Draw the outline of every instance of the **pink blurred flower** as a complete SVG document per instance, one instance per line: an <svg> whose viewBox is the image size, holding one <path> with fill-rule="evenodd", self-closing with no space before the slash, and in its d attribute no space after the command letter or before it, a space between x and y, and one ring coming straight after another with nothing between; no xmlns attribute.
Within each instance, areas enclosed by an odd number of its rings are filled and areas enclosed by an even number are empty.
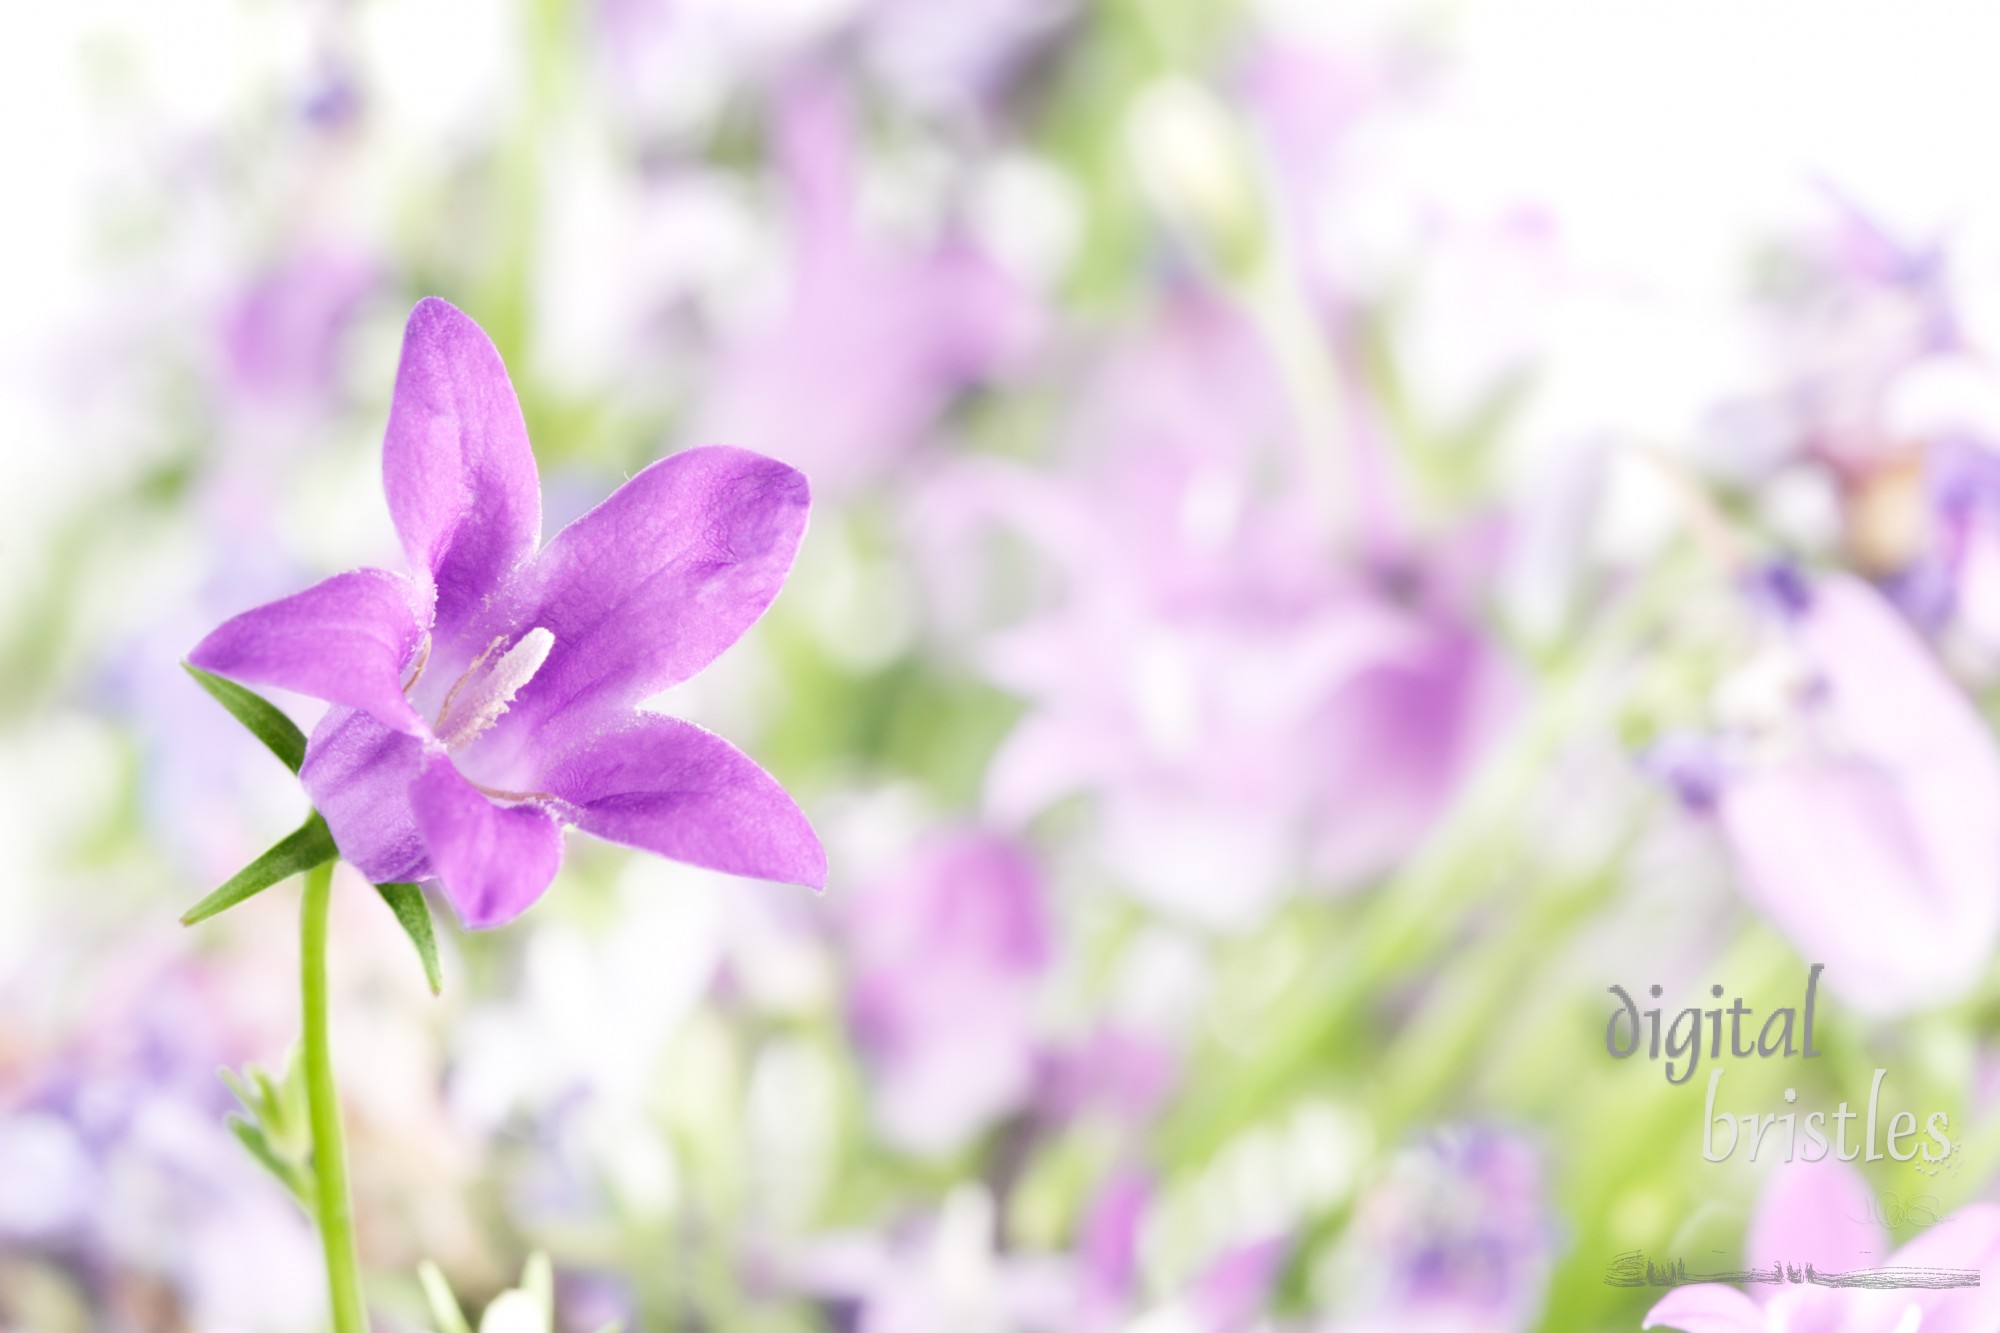
<svg viewBox="0 0 2000 1333"><path fill-rule="evenodd" d="M984 474L974 483L1054 560L1066 583L1057 609L999 637L988 654L991 675L1035 704L991 764L988 807L1001 820L1023 820L1067 795L1095 796L1097 854L1142 899L1211 924L1234 926L1259 917L1286 887L1309 877L1342 887L1376 876L1412 848L1452 797L1504 702L1505 671L1459 610L1447 580L1425 565L1351 575L1339 568L1292 454L1289 421L1260 345L1228 314L1192 302L1113 368L1080 428L1089 448L1071 477Z"/></svg>
<svg viewBox="0 0 2000 1333"><path fill-rule="evenodd" d="M1073 1046L1049 1053L1042 1066L1038 1104L1045 1117L1064 1119L1096 1115L1123 1126L1141 1125L1164 1109L1181 1074L1177 1044L1164 1035L1122 1025L1109 1021Z"/></svg>
<svg viewBox="0 0 2000 1333"><path fill-rule="evenodd" d="M1804 599L1787 618L1785 636L1806 673L1775 755L1749 755L1723 777L1714 805L1750 899L1811 961L1827 964L1827 984L1858 1008L1881 1015L1905 1012L1961 996L1982 975L2000 931L2000 755L1983 720L1926 647L1876 592L1849 576L1835 576L1795 593Z"/></svg>
<svg viewBox="0 0 2000 1333"><path fill-rule="evenodd" d="M1075 1259L1077 1329L1082 1333L1160 1327L1199 1333L1241 1333L1256 1326L1267 1307L1292 1242L1285 1236L1264 1236L1229 1244L1207 1258L1173 1296L1148 1310L1138 1271L1140 1235L1155 1196L1150 1179L1133 1171L1119 1171L1103 1184L1079 1223Z"/></svg>
<svg viewBox="0 0 2000 1333"><path fill-rule="evenodd" d="M839 1312L835 1326L867 1333L930 1333L942 1329L979 1333L1093 1333L1158 1328L1200 1333L1248 1333L1267 1307L1290 1242L1283 1238L1263 1238L1226 1247L1209 1257L1169 1299L1149 1303L1140 1288L1137 1254L1141 1229L1155 1196L1148 1177L1122 1170L1106 1180L1080 1220L1073 1254L1033 1252L997 1243L993 1200L978 1186L955 1189L937 1214L912 1225L823 1239L802 1251L788 1267L790 1280Z"/></svg>
<svg viewBox="0 0 2000 1333"><path fill-rule="evenodd" d="M808 81L782 102L778 126L779 165L792 197L796 250L786 303L724 352L715 384L697 415L695 437L768 453L810 472L824 495L864 485L919 440L955 396L1022 354L1035 333L1027 297L969 243L948 239L903 248L868 233L855 213L851 116L839 94L823 83Z"/></svg>
<svg viewBox="0 0 2000 1333"><path fill-rule="evenodd" d="M383 265L350 248L319 245L304 247L259 271L230 303L220 323L219 338L230 387L245 400L262 406L280 399L322 400L335 386L340 341L366 298L384 282Z"/></svg>
<svg viewBox="0 0 2000 1333"><path fill-rule="evenodd" d="M1643 1328L1671 1327L1687 1333L1906 1333L1919 1327L1927 1333L1973 1333L2000 1327L2000 1285L1993 1280L2000 1260L2000 1206L1981 1203L1963 1207L1891 1254L1867 1184L1856 1168L1830 1160L1820 1163L1793 1163L1775 1170L1761 1197L1744 1250L1745 1267L1767 1269L1775 1263L1802 1270L1809 1264L1824 1274L1878 1267L1981 1269L1983 1281L1978 1288L1935 1290L1855 1290L1791 1283L1754 1286L1751 1296L1724 1284L1698 1284L1674 1289L1650 1310Z"/></svg>
<svg viewBox="0 0 2000 1333"><path fill-rule="evenodd" d="M1960 335L1948 285L1944 253L1938 246L1913 244L1893 235L1852 201L1830 190L1828 220L1785 246L1788 275L1771 307L1770 346L1783 388L1782 403L1790 415L1802 449L1845 471L1865 470L1905 443L1893 437L1886 402L1902 373L1928 355L1957 344Z"/></svg>
<svg viewBox="0 0 2000 1333"><path fill-rule="evenodd" d="M1075 1333L1077 1308L1071 1265L1062 1255L999 1249L995 1206L991 1195L977 1185L961 1185L946 1197L940 1209L909 1224L825 1237L802 1249L782 1265L787 1285L819 1299L831 1327L860 1333Z"/></svg>
<svg viewBox="0 0 2000 1333"><path fill-rule="evenodd" d="M1149 1179L1133 1171L1119 1171L1101 1186L1079 1222L1077 1240L1079 1325L1088 1330L1117 1328L1123 1322L1139 1293L1138 1253L1139 1231L1152 1196Z"/></svg>
<svg viewBox="0 0 2000 1333"><path fill-rule="evenodd" d="M918 1152L948 1151L1024 1102L1033 1088L1038 1052L1034 1000L1054 948L1040 871L1022 848L1000 837L969 831L936 838L920 849L895 875L864 890L851 901L848 931L855 973L849 1015L873 1078L871 1086L882 1131L891 1142Z"/></svg>
<svg viewBox="0 0 2000 1333"><path fill-rule="evenodd" d="M928 0L874 0L861 20L859 35L867 63L883 82L918 109L975 120L990 111L1055 40L1075 14L1074 0L963 0L945 7Z"/></svg>

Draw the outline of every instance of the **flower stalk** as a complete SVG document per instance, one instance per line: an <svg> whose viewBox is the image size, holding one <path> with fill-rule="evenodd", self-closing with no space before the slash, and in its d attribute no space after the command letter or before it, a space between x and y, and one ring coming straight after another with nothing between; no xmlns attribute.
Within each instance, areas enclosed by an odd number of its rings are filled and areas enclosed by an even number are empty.
<svg viewBox="0 0 2000 1333"><path fill-rule="evenodd" d="M312 1158L315 1181L316 1220L324 1252L334 1333L366 1333L367 1325L357 1261L343 1135L329 1039L327 960L328 915L334 862L330 860L306 871L301 924L301 965L304 1067L313 1147Z"/></svg>

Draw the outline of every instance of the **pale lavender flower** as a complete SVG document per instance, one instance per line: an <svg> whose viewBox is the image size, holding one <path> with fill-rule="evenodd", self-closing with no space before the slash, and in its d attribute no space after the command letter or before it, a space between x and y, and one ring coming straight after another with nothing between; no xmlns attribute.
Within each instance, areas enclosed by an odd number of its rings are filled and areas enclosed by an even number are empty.
<svg viewBox="0 0 2000 1333"><path fill-rule="evenodd" d="M1139 1285L1138 1256L1139 1231L1153 1193L1148 1179L1134 1172L1123 1171L1113 1175L1099 1190L1079 1223L1077 1240L1079 1323L1086 1329L1105 1329L1118 1327L1137 1299Z"/></svg>
<svg viewBox="0 0 2000 1333"><path fill-rule="evenodd" d="M228 304L219 323L219 343L231 391L260 406L281 399L318 401L335 388L341 339L368 296L382 285L385 275L381 264L355 249L322 243L305 246L260 270Z"/></svg>
<svg viewBox="0 0 2000 1333"><path fill-rule="evenodd" d="M1988 433L1976 427L1952 425L1924 437L1920 474L1913 470L1900 486L1905 493L1897 497L1907 511L1900 553L1908 559L1879 579L1883 591L1913 625L1944 650L1955 650L1968 667L1991 673L2000 662L2000 451ZM2000 384L1986 386L2000 398Z"/></svg>
<svg viewBox="0 0 2000 1333"><path fill-rule="evenodd" d="M1288 1238L1276 1237L1239 1244L1225 1251L1202 1272L1183 1299L1197 1317L1199 1327L1212 1333L1251 1333L1269 1303L1275 1284L1292 1245Z"/></svg>
<svg viewBox="0 0 2000 1333"><path fill-rule="evenodd" d="M1143 1032L1113 1022L1102 1025L1079 1042L1045 1054L1036 1104L1043 1115L1058 1120L1100 1115L1122 1126L1140 1126L1164 1109L1180 1077L1180 1059L1176 1047L1165 1036Z"/></svg>
<svg viewBox="0 0 2000 1333"><path fill-rule="evenodd" d="M1080 1223L1074 1259L1078 1329L1090 1333L1106 1330L1161 1327L1203 1333L1248 1333L1265 1310L1291 1244L1287 1237L1266 1237L1230 1245L1213 1255L1175 1295L1148 1311L1138 1272L1138 1245L1154 1193L1147 1178L1121 1170L1102 1186Z"/></svg>
<svg viewBox="0 0 2000 1333"><path fill-rule="evenodd" d="M1075 1327L1075 1291L1070 1264L1060 1255L997 1251L993 1198L980 1186L962 1185L952 1191L936 1214L910 1224L820 1239L784 1264L789 1285L820 1300L833 1327L847 1333L932 1333L947 1328L959 1333L1072 1333Z"/></svg>
<svg viewBox="0 0 2000 1333"><path fill-rule="evenodd" d="M1510 1333L1536 1326L1558 1242L1538 1151L1520 1137L1488 1126L1463 1126L1437 1132L1394 1155L1382 1176L1364 1190L1335 1254L1332 1308L1337 1316L1325 1326L1329 1333L1367 1333L1412 1330L1457 1333Z"/></svg>
<svg viewBox="0 0 2000 1333"><path fill-rule="evenodd" d="M1666 787L1684 809L1693 814L1706 815L1713 812L1728 774L1722 746L1713 738L1699 733L1677 731L1662 737L1647 748L1641 756L1641 765L1648 775Z"/></svg>
<svg viewBox="0 0 2000 1333"><path fill-rule="evenodd" d="M242 728L220 708L189 708L186 677L174 656L225 607L280 592L286 577L268 578L269 570L246 559L230 562L220 561L216 582L161 623L149 625L107 652L92 693L98 706L127 725L134 747L136 812L161 854L174 861L195 881L220 881L267 846L269 829L296 815L296 794L273 784L269 755L241 744ZM220 546L250 554L249 544L224 541ZM284 566L267 558L262 564Z"/></svg>
<svg viewBox="0 0 2000 1333"><path fill-rule="evenodd" d="M1886 402L1901 374L1928 356L1956 345L1959 339L1942 250L1935 245L1914 245L1894 236L1848 199L1831 193L1828 223L1794 240L1785 253L1790 267L1772 302L1771 349L1783 383L1783 396L1804 450L1848 472L1870 469L1907 445L1890 432Z"/></svg>
<svg viewBox="0 0 2000 1333"><path fill-rule="evenodd" d="M1838 499L1838 539L1845 564L1887 585L1921 623L1935 626L1951 595L1940 583L1929 509L1948 487L1954 463L1926 457L1939 436L1909 411L1924 382L1960 358L1964 349L1943 249L1896 238L1852 202L1829 191L1830 212L1804 233L1787 238L1771 257L1761 321L1771 387L1716 412L1716 424L1753 423L1751 430L1723 431L1731 469L1748 481L1785 466L1818 475Z"/></svg>
<svg viewBox="0 0 2000 1333"><path fill-rule="evenodd" d="M1715 796L1716 816L1740 870L1745 894L1810 960L1827 964L1827 984L1856 1007L1881 1015L1905 1012L1961 996L1983 974L2000 928L2000 757L1984 721L1924 644L1878 593L1850 576L1821 580L1782 621L1780 651L1796 655L1777 721L1752 752L1740 754Z"/></svg>
<svg viewBox="0 0 2000 1333"><path fill-rule="evenodd" d="M384 475L390 511L415 576L368 568L337 575L300 594L242 614L211 633L190 655L196 666L249 683L291 689L335 705L312 735L301 777L342 855L375 882L435 879L467 926L499 925L526 910L556 875L566 825L713 870L816 886L824 883L825 854L805 819L777 783L734 747L697 727L635 705L699 671L755 621L779 589L804 529L809 496L804 476L781 464L735 448L696 448L654 463L542 547L538 477L518 404L496 350L474 322L433 297L418 304L409 321L385 440Z"/></svg>
<svg viewBox="0 0 2000 1333"><path fill-rule="evenodd" d="M1756 1284L1747 1295L1736 1287L1707 1283L1675 1288L1651 1308L1643 1326L1676 1328L1686 1333L1906 1333L1910 1330L1982 1330L2000 1326L2000 1290L1989 1279L2000 1254L2000 1206L1981 1202L1961 1207L1893 1253L1865 1177L1851 1165L1830 1160L1787 1165L1771 1172L1744 1245L1744 1266L1768 1271L1774 1264L1802 1272L1809 1265L1827 1274L1882 1267L1983 1270L1988 1280L1976 1288L1936 1290L1845 1290L1804 1283Z"/></svg>
<svg viewBox="0 0 2000 1333"><path fill-rule="evenodd" d="M840 94L821 81L806 80L783 101L777 129L782 173L791 195L797 247L784 306L724 351L717 380L697 416L699 438L722 439L780 457L810 471L825 491L842 492L872 478L920 440L955 396L1018 359L1035 335L1035 316L1024 295L970 243L952 239L901 248L869 232L855 213L851 118Z"/></svg>
<svg viewBox="0 0 2000 1333"><path fill-rule="evenodd" d="M1034 1086L1038 1056L1036 995L1052 957L1052 930L1040 871L1024 849L989 833L966 832L936 837L891 876L861 891L852 901L847 930L854 973L850 1002L850 1021L872 1075L871 1088L883 1134L891 1143L923 1153L950 1149L1025 1102Z"/></svg>
<svg viewBox="0 0 2000 1333"><path fill-rule="evenodd" d="M99 1327L119 1327L120 1308L149 1288L191 1326L308 1329L322 1317L316 1250L307 1220L251 1161L221 1122L232 1103L213 1071L248 1054L246 1034L217 1019L243 1010L212 977L185 965L136 957L126 952L94 986L88 1016L16 1079L0 1080L0 1253L62 1274L92 1310Z"/></svg>
<svg viewBox="0 0 2000 1333"><path fill-rule="evenodd" d="M1260 345L1227 314L1191 304L1114 369L1080 431L1091 444L1072 478L983 474L974 482L1065 574L1064 598L1055 610L1000 636L989 653L992 676L1036 705L995 756L987 786L991 812L1018 821L1071 794L1097 798L1096 848L1109 869L1147 901L1210 923L1235 926L1260 915L1288 885L1311 879L1343 887L1368 880L1405 854L1451 800L1506 699L1498 658L1469 625L1449 580L1422 564L1355 575L1337 565L1290 444L1288 418Z"/></svg>
<svg viewBox="0 0 2000 1333"><path fill-rule="evenodd" d="M1076 11L1073 0L966 0L946 8L923 0L876 0L861 18L860 37L866 60L880 79L917 108L972 119L992 108L1060 32Z"/></svg>
<svg viewBox="0 0 2000 1333"><path fill-rule="evenodd" d="M1907 571L1897 587L1899 605L1918 608L1917 624L1933 626L1947 615L1987 656L2000 659L2000 453L1989 442L1959 435L1932 446L1927 455L1934 533L1931 548L1915 570Z"/></svg>

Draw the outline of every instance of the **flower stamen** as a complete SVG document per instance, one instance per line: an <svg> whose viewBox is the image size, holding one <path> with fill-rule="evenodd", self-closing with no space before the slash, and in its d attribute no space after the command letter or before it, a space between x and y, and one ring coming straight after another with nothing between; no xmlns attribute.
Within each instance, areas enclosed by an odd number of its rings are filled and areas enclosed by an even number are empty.
<svg viewBox="0 0 2000 1333"><path fill-rule="evenodd" d="M516 694L533 678L546 659L555 641L551 631L538 627L527 632L481 675L480 669L505 640L497 637L452 687L440 709L433 731L448 751L463 747L491 728L508 709Z"/></svg>
<svg viewBox="0 0 2000 1333"><path fill-rule="evenodd" d="M402 685L402 690L406 697L421 679L431 654L432 640L427 633L420 646L419 656L411 675Z"/></svg>
<svg viewBox="0 0 2000 1333"><path fill-rule="evenodd" d="M433 732L442 736L444 721L460 691L487 660L505 641L505 636L496 636L454 683L445 696L433 725Z"/></svg>
<svg viewBox="0 0 2000 1333"><path fill-rule="evenodd" d="M523 792L494 788L473 781L472 786L491 800L517 803L534 802L553 802L555 799L552 794L544 792Z"/></svg>

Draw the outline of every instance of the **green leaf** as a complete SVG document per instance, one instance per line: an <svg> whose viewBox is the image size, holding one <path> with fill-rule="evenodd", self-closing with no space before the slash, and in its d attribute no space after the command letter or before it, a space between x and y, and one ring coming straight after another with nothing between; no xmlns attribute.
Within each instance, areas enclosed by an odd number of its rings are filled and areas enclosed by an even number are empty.
<svg viewBox="0 0 2000 1333"><path fill-rule="evenodd" d="M442 978L432 917L422 890L414 883L393 882L376 885L378 890L417 949L432 995L441 994Z"/></svg>
<svg viewBox="0 0 2000 1333"><path fill-rule="evenodd" d="M295 773L300 770L306 747L306 737L294 722L281 710L251 690L183 661L182 665L201 687L216 700Z"/></svg>
<svg viewBox="0 0 2000 1333"><path fill-rule="evenodd" d="M440 1333L473 1333L450 1288L442 1273L432 1261L424 1260L418 1266L419 1281L431 1313Z"/></svg>
<svg viewBox="0 0 2000 1333"><path fill-rule="evenodd" d="M182 925L193 925L236 905L284 879L335 859L338 853L325 823L315 811L300 828L282 840L183 915Z"/></svg>

